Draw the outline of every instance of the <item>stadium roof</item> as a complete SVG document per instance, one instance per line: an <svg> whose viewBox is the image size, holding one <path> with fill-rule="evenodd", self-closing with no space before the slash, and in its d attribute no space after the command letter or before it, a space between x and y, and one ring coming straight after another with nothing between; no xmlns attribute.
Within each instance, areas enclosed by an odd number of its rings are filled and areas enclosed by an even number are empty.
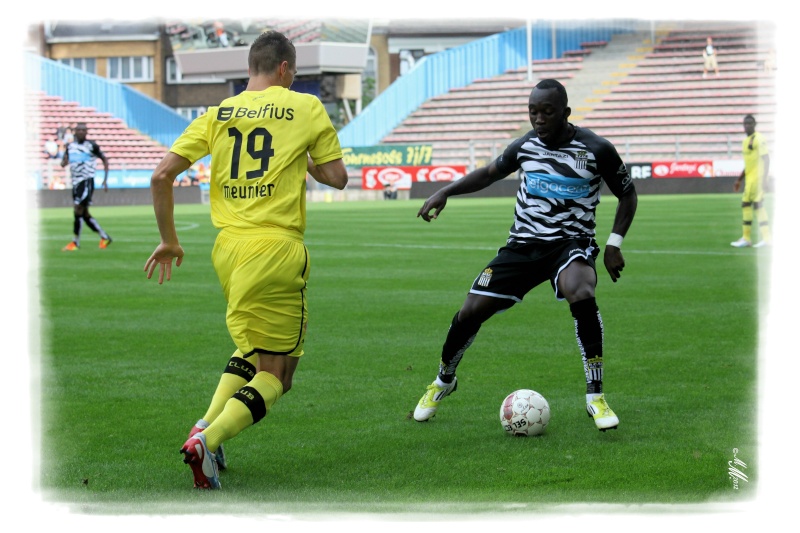
<svg viewBox="0 0 800 533"><path fill-rule="evenodd" d="M88 21L84 22L66 21L49 21L43 23L45 39L48 43L89 42L101 40L106 41L157 40L160 35L160 23L156 21L125 22L121 21Z"/></svg>

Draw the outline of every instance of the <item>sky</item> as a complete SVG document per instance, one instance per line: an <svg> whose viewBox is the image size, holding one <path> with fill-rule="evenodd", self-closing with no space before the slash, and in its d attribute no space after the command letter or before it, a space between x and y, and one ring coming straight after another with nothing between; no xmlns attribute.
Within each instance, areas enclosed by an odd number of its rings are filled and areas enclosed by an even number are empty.
<svg viewBox="0 0 800 533"><path fill-rule="evenodd" d="M777 24L778 92L777 134L773 152L773 175L777 179L776 210L771 222L775 241L769 311L762 315L763 342L759 364L761 429L758 468L760 480L757 500L743 503L740 509L698 515L675 513L654 517L635 514L616 516L602 527L622 532L635 530L644 525L652 532L707 523L710 528L735 527L739 532L757 528L770 518L789 516L793 465L793 427L799 423L786 415L793 406L793 362L798 353L797 342L790 343L790 333L796 329L800 312L791 311L800 291L790 269L796 265L792 242L796 230L791 201L798 194L798 177L789 171L788 130L796 123L798 110L787 96L795 87L795 74L784 67L795 58L797 45L791 40L795 29L786 25L777 0L763 0L752 4L752 12L744 12L741 3L726 8L723 3L671 0L655 7L656 2L594 2L579 0L552 5L512 0L499 3L452 3L409 0L379 7L373 2L364 10L362 2L307 0L293 3L293 9L269 5L269 16L303 18L498 18L564 19L633 18L648 20L772 20ZM41 21L44 14L50 19L94 20L105 19L128 20L132 5L89 0L76 3L50 1L16 6L18 22L8 21L6 80L13 79L2 86L8 127L3 134L7 162L3 274L6 286L0 326L6 346L7 368L2 402L10 416L4 418L4 471L0 504L26 521L26 526L54 525L65 531L137 530L145 526L152 531L174 530L188 526L182 517L126 517L123 523L113 517L90 517L68 512L65 508L42 503L32 487L36 472L35 399L30 398L30 384L37 380L37 369L24 363L38 347L30 319L37 311L34 283L38 275L35 254L36 221L32 190L27 197L20 194L19 180L24 171L24 157L14 156L23 152L24 115L21 105L24 87L13 74L22 72L22 53L13 53L15 45L22 52L28 26ZM207 1L174 2L136 1L136 13L142 18L247 18L257 4L241 3L251 11ZM285 531L309 531L317 526L277 517L274 525ZM380 528L385 531L402 531L425 525L414 521L381 521ZM566 532L572 526L555 517L543 517L534 524L538 529L550 525ZM372 531L376 524L362 518L346 523L349 531ZM466 522L457 526L465 531L485 529L486 524ZM224 518L216 517L203 523L223 525ZM14 519L7 511L3 520L10 524Z"/></svg>

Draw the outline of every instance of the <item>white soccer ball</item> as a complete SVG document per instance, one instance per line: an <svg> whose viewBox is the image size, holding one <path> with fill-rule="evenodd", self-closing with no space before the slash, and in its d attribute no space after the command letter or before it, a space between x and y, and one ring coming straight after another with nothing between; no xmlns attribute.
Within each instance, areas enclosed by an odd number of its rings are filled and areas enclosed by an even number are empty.
<svg viewBox="0 0 800 533"><path fill-rule="evenodd" d="M547 400L536 391L528 389L520 389L508 395L504 400L500 409L500 420L503 428L508 434L516 436L535 436L543 433L550 420L550 409Z"/></svg>

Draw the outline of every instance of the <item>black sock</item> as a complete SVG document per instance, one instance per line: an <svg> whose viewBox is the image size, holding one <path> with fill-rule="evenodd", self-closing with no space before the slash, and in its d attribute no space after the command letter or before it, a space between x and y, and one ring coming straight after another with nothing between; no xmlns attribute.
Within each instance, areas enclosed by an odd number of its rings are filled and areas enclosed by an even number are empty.
<svg viewBox="0 0 800 533"><path fill-rule="evenodd" d="M458 311L453 318L444 344L442 350L442 356L439 369L439 379L446 383L451 383L455 377L456 369L462 358L464 353L473 342L481 326L481 322L468 320L463 322L458 320Z"/></svg>
<svg viewBox="0 0 800 533"><path fill-rule="evenodd" d="M603 366L603 326L602 319L597 306L595 298L590 298L570 304L570 310L574 319L577 342L581 352L586 380L586 394L602 394Z"/></svg>
<svg viewBox="0 0 800 533"><path fill-rule="evenodd" d="M84 215L83 219L86 223L89 228L100 235L104 239L108 239L108 235L104 231L97 221L92 217Z"/></svg>
<svg viewBox="0 0 800 533"><path fill-rule="evenodd" d="M74 215L73 233L75 237L74 240L77 242L80 236L83 222L81 215Z"/></svg>

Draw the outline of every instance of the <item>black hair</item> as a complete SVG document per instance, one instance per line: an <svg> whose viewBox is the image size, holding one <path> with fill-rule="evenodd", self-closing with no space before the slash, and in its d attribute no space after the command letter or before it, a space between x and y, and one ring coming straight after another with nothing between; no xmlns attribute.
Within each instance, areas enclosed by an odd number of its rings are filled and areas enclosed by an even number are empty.
<svg viewBox="0 0 800 533"><path fill-rule="evenodd" d="M275 71L283 61L287 61L289 66L293 68L296 64L296 51L294 45L286 36L279 32L273 30L269 30L259 35L252 44L249 52L248 61L248 66L252 75L265 74Z"/></svg>
<svg viewBox="0 0 800 533"><path fill-rule="evenodd" d="M564 86L558 81L554 79L544 79L536 84L535 88L540 89L556 89L565 109L568 105L568 99L567 92Z"/></svg>

